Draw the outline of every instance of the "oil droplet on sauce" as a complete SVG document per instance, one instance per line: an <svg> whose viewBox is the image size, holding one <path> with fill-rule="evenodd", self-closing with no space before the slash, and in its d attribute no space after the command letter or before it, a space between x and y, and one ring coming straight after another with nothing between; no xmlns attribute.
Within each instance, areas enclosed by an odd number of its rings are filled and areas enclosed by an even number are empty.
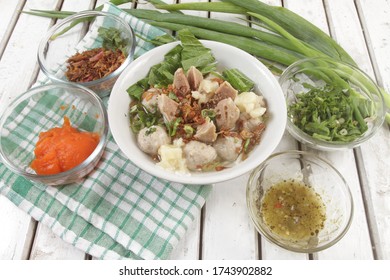
<svg viewBox="0 0 390 280"><path fill-rule="evenodd" d="M294 180L284 180L270 187L266 192L261 202L260 212L266 224L273 233L290 240L297 241L307 239L316 235L324 228L324 223L326 219L326 208L319 194L314 191L311 187L301 182Z"/></svg>

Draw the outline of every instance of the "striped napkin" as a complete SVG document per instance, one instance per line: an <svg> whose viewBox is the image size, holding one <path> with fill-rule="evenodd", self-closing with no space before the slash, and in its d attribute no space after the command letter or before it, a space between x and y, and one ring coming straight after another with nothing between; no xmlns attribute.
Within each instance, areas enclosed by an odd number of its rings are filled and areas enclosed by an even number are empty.
<svg viewBox="0 0 390 280"><path fill-rule="evenodd" d="M139 169L121 153L118 147L110 134L106 149L100 162L92 173L80 183L57 187L44 186L30 181L11 172L0 161L0 193L30 215L36 220L50 227L57 235L74 246L99 259L167 259L172 251L198 214L210 190L210 186L183 185L158 179ZM140 37L150 39L166 33L126 13L115 6L107 3L102 10L118 15L126 20ZM138 39L135 56L139 56L155 46L142 40ZM21 137L35 133L34 127L20 128ZM41 114L41 119L48 119L45 115ZM103 101L107 104L108 96ZM16 141L10 145L20 144Z"/></svg>

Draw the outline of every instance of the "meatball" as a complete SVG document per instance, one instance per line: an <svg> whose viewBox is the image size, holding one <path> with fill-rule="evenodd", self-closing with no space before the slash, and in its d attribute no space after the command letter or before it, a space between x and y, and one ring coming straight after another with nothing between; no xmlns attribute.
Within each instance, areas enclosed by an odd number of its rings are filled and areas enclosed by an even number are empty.
<svg viewBox="0 0 390 280"><path fill-rule="evenodd" d="M150 112L155 113L157 109L157 102L158 96L160 93L159 89L153 88L151 88L143 93L142 98L142 105Z"/></svg>
<svg viewBox="0 0 390 280"><path fill-rule="evenodd" d="M187 79L190 86L191 90L195 91L199 89L198 88L203 79L203 75L196 67L192 66L191 66L187 73Z"/></svg>
<svg viewBox="0 0 390 280"><path fill-rule="evenodd" d="M231 98L227 98L220 101L219 102L215 108L217 116L216 117L216 121L217 125L220 130L229 130L234 128L238 119L239 119L240 114L240 110L239 109Z"/></svg>
<svg viewBox="0 0 390 280"><path fill-rule="evenodd" d="M178 103L171 99L165 94L160 94L157 100L157 102L158 108L164 117L164 119L166 122L170 122L174 120L176 115L177 110L179 105Z"/></svg>
<svg viewBox="0 0 390 280"><path fill-rule="evenodd" d="M241 126L241 129L244 129L250 132L251 132L262 123L262 119L260 118L251 118L251 116L247 113L241 113L239 118Z"/></svg>
<svg viewBox="0 0 390 280"><path fill-rule="evenodd" d="M230 83L226 81L224 81L215 92L215 94L213 98L216 103L222 100L227 98L231 98L233 100L237 97L238 93L238 91L232 87Z"/></svg>
<svg viewBox="0 0 390 280"><path fill-rule="evenodd" d="M230 137L232 136L224 137L220 136L215 142L213 146L215 149L219 157L223 160L231 162L235 161L240 153L242 148L242 139L241 139L237 137Z"/></svg>
<svg viewBox="0 0 390 280"><path fill-rule="evenodd" d="M209 143L214 142L217 138L216 128L213 122L208 119L206 119L206 122L201 125L200 124L197 128L197 131L194 137L196 139L202 142Z"/></svg>
<svg viewBox="0 0 390 280"><path fill-rule="evenodd" d="M175 89L177 90L177 92L183 96L184 96L191 91L190 86L186 76L182 68L180 68L175 71L174 76L173 84Z"/></svg>
<svg viewBox="0 0 390 280"><path fill-rule="evenodd" d="M167 133L165 129L160 126L152 126L148 128L143 128L139 133L137 137L138 144L141 150L146 153L152 155L157 155L159 149L161 145L168 144L169 144L171 140Z"/></svg>
<svg viewBox="0 0 390 280"><path fill-rule="evenodd" d="M212 162L217 158L217 154L215 149L211 146L201 142L195 141L190 141L183 149L185 158L186 160L187 168L190 170L198 170L200 169L205 165Z"/></svg>

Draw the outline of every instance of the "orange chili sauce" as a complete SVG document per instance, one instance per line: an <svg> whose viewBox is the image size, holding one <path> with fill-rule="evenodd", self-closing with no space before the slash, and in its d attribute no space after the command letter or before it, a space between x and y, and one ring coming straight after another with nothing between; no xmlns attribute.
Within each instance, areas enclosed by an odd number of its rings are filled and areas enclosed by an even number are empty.
<svg viewBox="0 0 390 280"><path fill-rule="evenodd" d="M97 133L83 132L71 126L70 122L68 117L64 117L64 123L62 127L55 127L45 132L41 132L39 135L39 139L34 150L35 158L30 165L32 169L34 169L38 175L49 175L63 172L75 167L84 161L95 149L99 142L99 136Z"/></svg>

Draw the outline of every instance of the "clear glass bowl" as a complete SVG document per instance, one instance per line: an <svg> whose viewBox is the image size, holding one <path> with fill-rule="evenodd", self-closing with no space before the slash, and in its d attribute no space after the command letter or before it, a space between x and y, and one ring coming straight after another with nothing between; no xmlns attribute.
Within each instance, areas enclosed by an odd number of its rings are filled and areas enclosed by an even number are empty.
<svg viewBox="0 0 390 280"><path fill-rule="evenodd" d="M101 100L94 92L87 88L75 84L57 83L53 83L32 88L15 99L4 112L0 120L0 155L3 162L10 170L31 180L48 185L60 185L74 182L82 178L92 171L101 158L106 144L108 133L108 123L106 110ZM31 162L34 158L34 151L40 132L46 131L54 127L62 127L65 115L69 118L71 125L83 131L94 132L100 135L99 143L93 152L87 159L77 166L67 171L53 175L37 175L34 170L30 167Z"/></svg>
<svg viewBox="0 0 390 280"><path fill-rule="evenodd" d="M273 154L251 173L247 186L246 195L247 205L251 219L259 233L273 243L285 249L297 252L308 253L314 253L328 248L335 244L345 235L349 228L353 217L353 200L348 186L342 175L328 162L311 153L299 151L288 151L274 154ZM317 234L305 238L292 240L274 232L265 221L262 209L264 196L271 187L279 183L284 180L293 180L310 186L321 198L325 206L326 216L324 227ZM296 219L290 215L288 219ZM296 211L302 211L297 207ZM294 220L296 225L298 220Z"/></svg>
<svg viewBox="0 0 390 280"><path fill-rule="evenodd" d="M115 28L120 31L122 39L127 41L126 51L127 57L120 67L108 75L100 79L88 82L80 82L79 84L89 88L94 91L101 97L108 96L115 82L124 69L133 59L136 42L134 32L127 22L118 16L106 12L96 11L83 11L68 17L52 27L41 40L38 50L38 61L42 71L47 76L54 82L70 82L65 75L67 68L67 59L78 52L101 47L102 45L102 40L98 33L99 27L103 26L107 28ZM86 34L81 36L77 34Z"/></svg>
<svg viewBox="0 0 390 280"><path fill-rule="evenodd" d="M353 148L361 144L366 141L374 135L382 124L385 117L385 104L380 90L373 80L366 74L354 66L344 63L325 58L313 58L298 61L287 68L280 77L279 82L285 95L288 110L287 125L287 129L294 138L303 143L314 148L327 151ZM344 141L336 140L330 141L317 138L299 128L294 122L302 120L289 109L291 105L297 103L299 94L308 92L310 87L321 90L324 86L338 84L345 92L349 88L353 89L358 96L372 102L372 106L370 109L369 117L364 118L368 128L362 135L353 140ZM341 118L337 121L341 122L345 120ZM337 133L342 133L341 127ZM348 132L344 129L343 133ZM325 120L318 120L321 122Z"/></svg>

